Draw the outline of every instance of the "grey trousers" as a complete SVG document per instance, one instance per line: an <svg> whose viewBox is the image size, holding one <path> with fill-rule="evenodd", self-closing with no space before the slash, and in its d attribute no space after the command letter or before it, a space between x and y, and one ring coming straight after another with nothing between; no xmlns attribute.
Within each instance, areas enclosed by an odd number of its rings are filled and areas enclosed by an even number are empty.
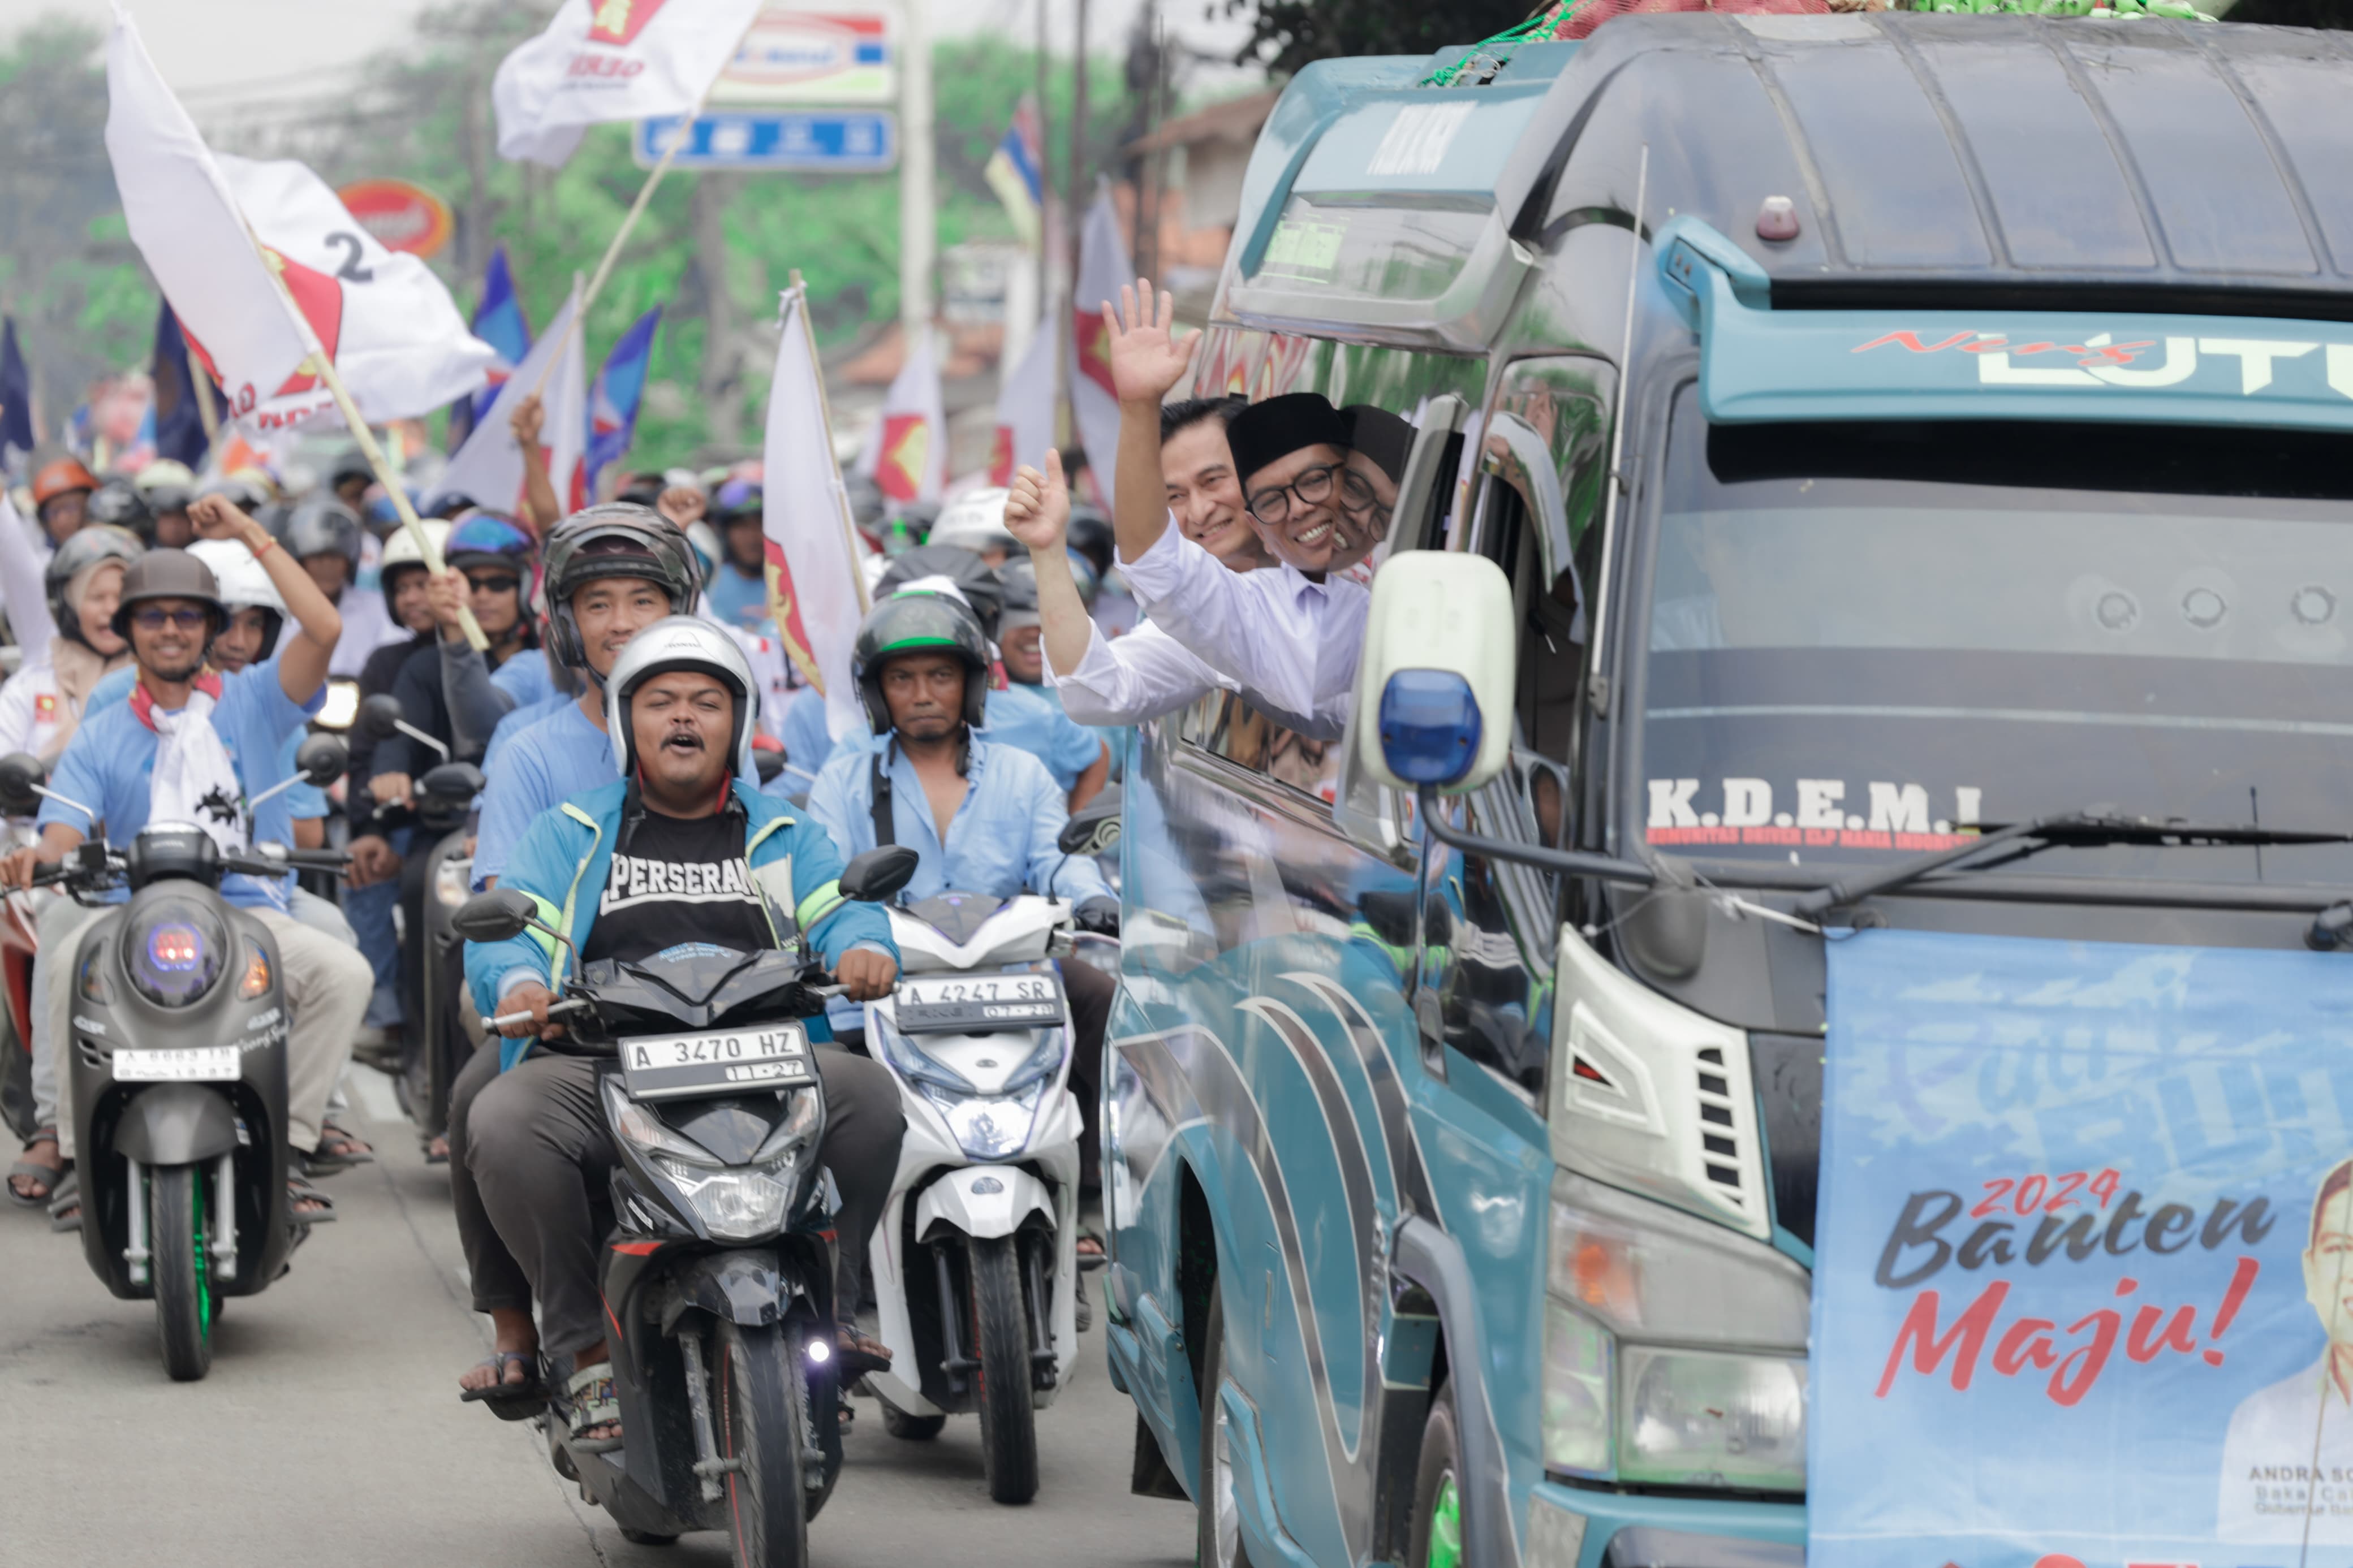
<svg viewBox="0 0 2353 1568"><path fill-rule="evenodd" d="M605 1193L617 1158L596 1093L596 1060L551 1053L529 1058L488 1083L473 1098L465 1119L464 1154L482 1209L531 1286L538 1302L542 1349L549 1356L573 1356L606 1339L607 1324L596 1271L602 1237L594 1229L593 1203ZM818 1151L840 1193L838 1311L845 1322L854 1317L859 1270L895 1173L904 1126L895 1082L880 1063L821 1044L813 1051L826 1097L826 1131ZM453 1165L460 1158L453 1132Z"/></svg>

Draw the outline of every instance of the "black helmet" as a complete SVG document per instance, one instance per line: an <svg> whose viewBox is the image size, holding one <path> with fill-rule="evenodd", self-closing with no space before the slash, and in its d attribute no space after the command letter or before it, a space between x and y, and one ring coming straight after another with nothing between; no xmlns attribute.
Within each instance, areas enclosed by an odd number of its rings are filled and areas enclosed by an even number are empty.
<svg viewBox="0 0 2353 1568"><path fill-rule="evenodd" d="M85 647L90 646L82 635L79 607L68 600L73 580L90 567L109 559L132 563L144 553L145 544L127 530L109 525L93 525L82 528L56 548L44 570L44 584L49 610L58 633Z"/></svg>
<svg viewBox="0 0 2353 1568"><path fill-rule="evenodd" d="M913 583L927 577L944 577L953 582L979 623L985 639L995 641L1004 600L1004 589L997 574L973 552L956 545L921 545L894 557L874 590L878 602Z"/></svg>
<svg viewBox="0 0 2353 1568"><path fill-rule="evenodd" d="M155 521L145 500L128 480L110 478L90 495L85 506L85 523L110 525L126 530L141 539L152 542Z"/></svg>
<svg viewBox="0 0 2353 1568"><path fill-rule="evenodd" d="M297 505L285 521L279 539L290 556L297 560L338 553L347 560L354 576L360 565L364 528L356 514L327 490L314 493Z"/></svg>
<svg viewBox="0 0 2353 1568"><path fill-rule="evenodd" d="M1100 510L1087 503L1073 501L1066 532L1066 545L1087 558L1099 577L1109 571L1113 558L1115 537L1112 523Z"/></svg>
<svg viewBox="0 0 2353 1568"><path fill-rule="evenodd" d="M853 647L853 675L873 733L887 734L893 726L881 687L881 666L893 655L923 649L944 649L956 655L966 666L963 719L968 729L983 726L990 650L977 617L967 605L945 593L918 590L882 599L860 624Z"/></svg>
<svg viewBox="0 0 2353 1568"><path fill-rule="evenodd" d="M674 613L691 613L699 593L700 574L694 552L682 531L655 510L632 503L608 502L589 506L564 520L548 536L543 564L552 652L561 665L584 670L589 668L583 641L572 612L571 598L584 584L599 578L633 577L652 582L666 591Z"/></svg>
<svg viewBox="0 0 2353 1568"><path fill-rule="evenodd" d="M876 481L870 476L854 473L844 477L843 484L854 522L861 527L880 521L884 512L886 499Z"/></svg>
<svg viewBox="0 0 2353 1568"><path fill-rule="evenodd" d="M1008 562L996 572L1003 588L1004 605L998 629L1001 639L1003 634L1022 627L1040 625L1039 605L1036 572L1032 562L1027 555Z"/></svg>
<svg viewBox="0 0 2353 1568"><path fill-rule="evenodd" d="M215 574L203 561L183 549L152 549L131 562L125 572L121 602L111 622L115 634L128 640L131 615L138 602L163 598L183 598L201 601L209 606L212 623L206 641L217 635L228 618Z"/></svg>
<svg viewBox="0 0 2353 1568"><path fill-rule="evenodd" d="M357 479L371 484L375 481L375 470L361 449L355 446L346 449L337 457L330 471L327 489L331 493L337 489L348 479Z"/></svg>

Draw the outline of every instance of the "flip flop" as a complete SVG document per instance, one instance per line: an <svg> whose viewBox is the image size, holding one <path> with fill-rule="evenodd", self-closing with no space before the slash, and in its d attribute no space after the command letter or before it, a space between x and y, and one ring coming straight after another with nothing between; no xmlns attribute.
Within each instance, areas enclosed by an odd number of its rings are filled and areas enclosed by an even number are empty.
<svg viewBox="0 0 2353 1568"><path fill-rule="evenodd" d="M320 1191L301 1174L290 1173L288 1179L289 1215L290 1222L298 1227L307 1227L320 1224L334 1222L337 1218L334 1201ZM306 1212L296 1205L307 1202L322 1206Z"/></svg>
<svg viewBox="0 0 2353 1568"><path fill-rule="evenodd" d="M609 1424L618 1426L621 1416L610 1363L601 1363L575 1371L567 1381L565 1404L570 1415L570 1447L584 1453L608 1453L623 1447L623 1437L587 1438L582 1435L591 1428Z"/></svg>
<svg viewBox="0 0 2353 1568"><path fill-rule="evenodd" d="M548 1391L537 1352L498 1351L477 1365L495 1368L501 1381L477 1388L461 1390L461 1401L484 1403L501 1421L531 1420L545 1407ZM522 1364L525 1374L521 1382L503 1381L509 1365Z"/></svg>
<svg viewBox="0 0 2353 1568"><path fill-rule="evenodd" d="M314 1150L296 1152L301 1169L309 1175L321 1176L375 1162L375 1154L364 1143L346 1130L329 1121L323 1124L320 1142Z"/></svg>
<svg viewBox="0 0 2353 1568"><path fill-rule="evenodd" d="M871 1373L888 1370L892 1363L892 1353L886 1345L849 1324L838 1325L835 1347L837 1375L844 1386L852 1385Z"/></svg>
<svg viewBox="0 0 2353 1568"><path fill-rule="evenodd" d="M10 1200L20 1206L30 1208L47 1206L70 1167L70 1163L63 1163L54 1166L26 1159L13 1163L6 1174L5 1191ZM47 1144L54 1148L60 1148L58 1129L52 1126L37 1129L24 1141L23 1150L27 1155L37 1146ZM18 1177L28 1178L44 1183L45 1190L36 1194L25 1194L14 1184Z"/></svg>
<svg viewBox="0 0 2353 1568"><path fill-rule="evenodd" d="M51 1230L59 1233L76 1233L81 1228L77 1173L69 1169L52 1192L48 1206Z"/></svg>

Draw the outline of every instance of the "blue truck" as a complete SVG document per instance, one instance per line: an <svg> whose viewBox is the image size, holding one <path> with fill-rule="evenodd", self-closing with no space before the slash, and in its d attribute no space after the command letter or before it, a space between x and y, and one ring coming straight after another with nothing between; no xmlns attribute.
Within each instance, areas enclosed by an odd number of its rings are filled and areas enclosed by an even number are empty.
<svg viewBox="0 0 2353 1568"><path fill-rule="evenodd" d="M2353 723L2353 121L2342 106L2353 46L2321 32L2153 19L1852 14L1621 16L1581 42L1317 63L1291 81L1255 149L1196 390L1318 393L1410 424L1349 731L1336 742L1293 733L1226 694L1147 727L1129 778L1123 861L1126 948L1104 1079L1110 1369L1137 1405L1136 1489L1195 1501L1203 1564L1724 1568L1805 1559L1808 1347L1825 1036L1823 927L1873 926L2277 949L2327 943L2352 923L2353 850L2324 835L2266 835L2262 824L2340 823ZM1422 700L1392 676L1441 664L1466 618L1512 626L1511 658ZM2171 838L2132 822L2247 824ZM1430 771L1447 744L1480 753L1470 771Z"/></svg>

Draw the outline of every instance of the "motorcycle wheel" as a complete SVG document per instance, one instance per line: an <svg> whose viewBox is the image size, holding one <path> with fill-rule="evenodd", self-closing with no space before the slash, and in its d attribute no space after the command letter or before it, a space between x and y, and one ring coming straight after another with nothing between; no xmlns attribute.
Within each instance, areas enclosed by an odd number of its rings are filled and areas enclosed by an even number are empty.
<svg viewBox="0 0 2353 1568"><path fill-rule="evenodd" d="M749 1328L724 1320L718 1324L719 1357L713 1376L722 1458L741 1463L725 1476L724 1501L736 1568L801 1568L807 1562L807 1514L801 1471L802 1443L806 1426L802 1377L781 1326Z"/></svg>
<svg viewBox="0 0 2353 1568"><path fill-rule="evenodd" d="M203 1173L193 1165L156 1167L149 1173L150 1262L164 1365L174 1381L195 1381L206 1376L212 1362L214 1320L218 1299L210 1276Z"/></svg>
<svg viewBox="0 0 2353 1568"><path fill-rule="evenodd" d="M883 1401L882 1407L884 1428L889 1435L901 1440L912 1442L926 1442L936 1438L944 1429L947 1418L944 1415L919 1415L903 1412Z"/></svg>
<svg viewBox="0 0 2353 1568"><path fill-rule="evenodd" d="M1039 1484L1032 1390L1029 1320L1024 1299L1017 1238L1002 1237L971 1240L969 1273L979 1384L976 1406L981 1424L984 1467L992 1499L1002 1504L1026 1504L1033 1500Z"/></svg>

